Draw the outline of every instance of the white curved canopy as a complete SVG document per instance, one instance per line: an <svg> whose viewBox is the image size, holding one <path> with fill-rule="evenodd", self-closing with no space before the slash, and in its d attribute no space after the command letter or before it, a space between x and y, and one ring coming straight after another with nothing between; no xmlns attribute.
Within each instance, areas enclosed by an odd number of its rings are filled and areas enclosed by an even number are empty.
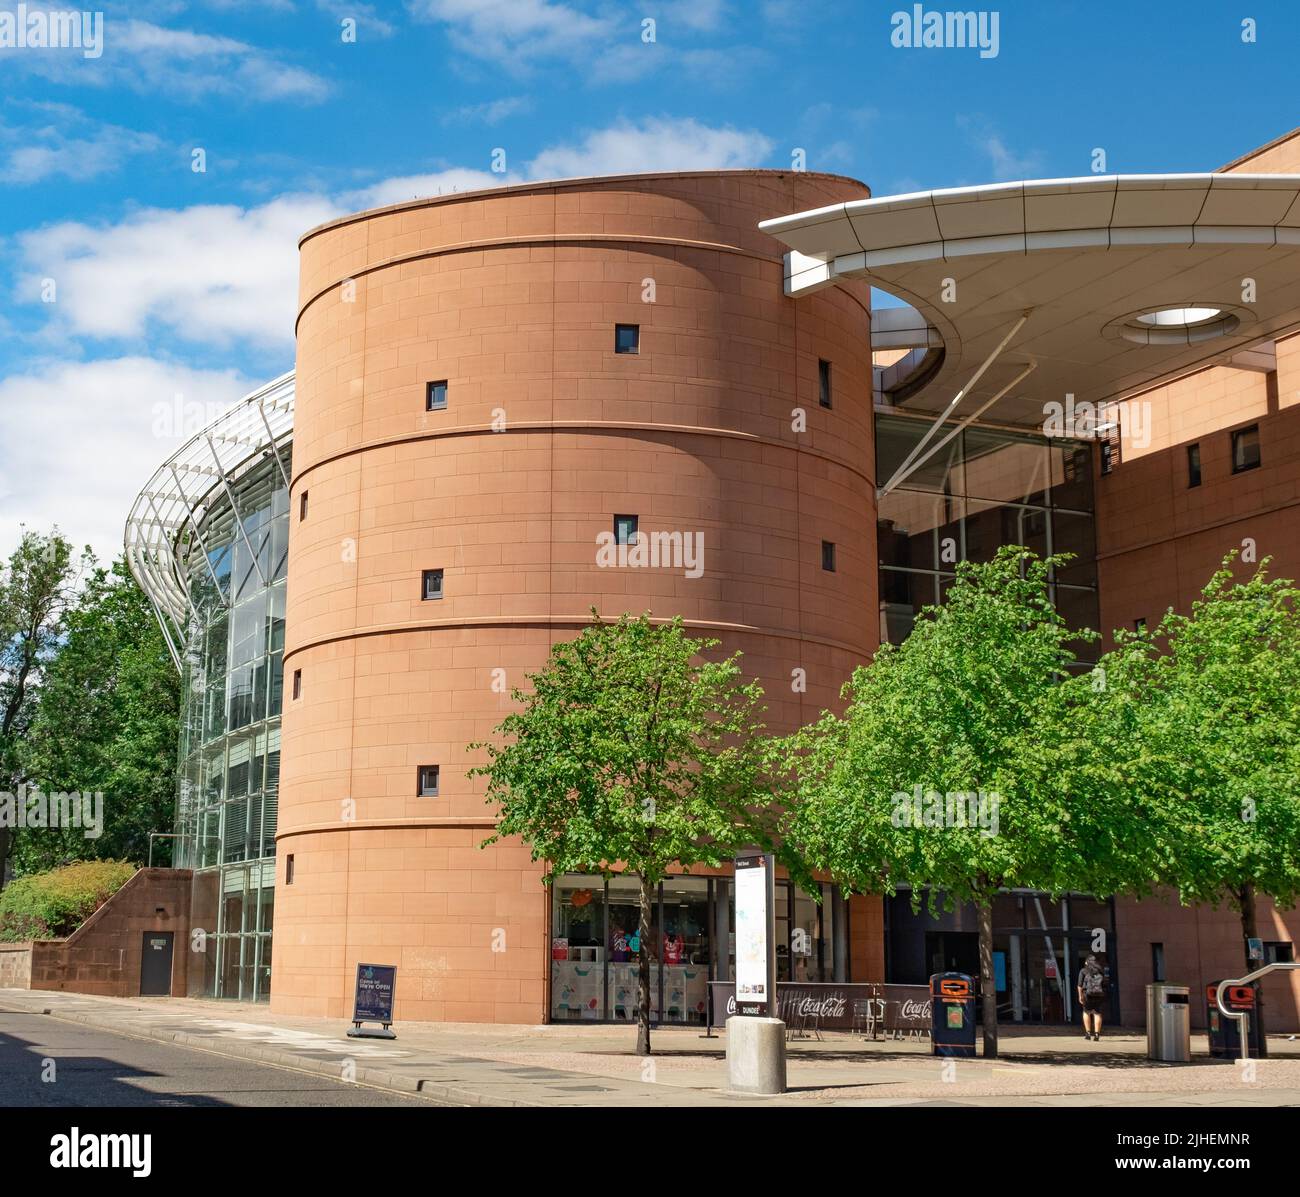
<svg viewBox="0 0 1300 1197"><path fill-rule="evenodd" d="M1027 311L1029 316L963 401L972 408L988 401L1032 363L1034 372L990 407L988 420L1030 426L1042 424L1044 403L1071 394L1094 403L1116 399L1206 365L1217 364L1300 324L1300 176L1296 175L1203 174L1104 176L998 184L851 201L762 222L760 228L788 245L786 291L794 297L855 277L910 302L943 341L943 360L921 386L895 400L911 410L941 412ZM1217 315L1188 322L1149 314L1167 309L1216 309Z"/></svg>

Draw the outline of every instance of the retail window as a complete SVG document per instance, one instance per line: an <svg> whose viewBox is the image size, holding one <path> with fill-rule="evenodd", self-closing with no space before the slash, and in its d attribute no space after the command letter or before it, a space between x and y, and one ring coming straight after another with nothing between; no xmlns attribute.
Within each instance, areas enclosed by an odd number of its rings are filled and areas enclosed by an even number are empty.
<svg viewBox="0 0 1300 1197"><path fill-rule="evenodd" d="M421 765L418 770L418 784L417 793L419 797L437 797L439 793L440 765Z"/></svg>
<svg viewBox="0 0 1300 1197"><path fill-rule="evenodd" d="M448 380L440 380L427 383L426 404L426 411L432 411L445 410L448 405Z"/></svg>
<svg viewBox="0 0 1300 1197"><path fill-rule="evenodd" d="M1200 447L1198 443L1187 446L1188 481L1188 488L1200 487L1202 479Z"/></svg>
<svg viewBox="0 0 1300 1197"><path fill-rule="evenodd" d="M615 324L615 352L619 354L639 354L639 325L631 324Z"/></svg>
<svg viewBox="0 0 1300 1197"><path fill-rule="evenodd" d="M440 600L443 596L443 590L444 572L442 568L436 569L424 570L422 574L422 597L424 601Z"/></svg>
<svg viewBox="0 0 1300 1197"><path fill-rule="evenodd" d="M819 389L819 403L821 407L829 409L832 407L831 376L831 363L824 359L818 361Z"/></svg>
<svg viewBox="0 0 1300 1197"><path fill-rule="evenodd" d="M1259 432L1258 424L1232 432L1232 470L1234 474L1257 468L1261 463Z"/></svg>

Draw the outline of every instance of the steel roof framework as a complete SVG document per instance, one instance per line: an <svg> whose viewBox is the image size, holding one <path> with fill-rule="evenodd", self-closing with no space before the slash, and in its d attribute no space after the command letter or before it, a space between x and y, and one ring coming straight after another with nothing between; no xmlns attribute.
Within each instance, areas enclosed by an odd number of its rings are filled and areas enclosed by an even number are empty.
<svg viewBox="0 0 1300 1197"><path fill-rule="evenodd" d="M238 500L240 478L272 456L287 489L289 476L283 452L292 441L295 391L292 371L250 393L192 436L160 466L132 504L125 529L125 555L130 570L150 600L177 669L181 669L187 619L199 615L190 588L189 554L196 543L205 561L218 603L229 605L230 582L223 586L213 564L204 533L205 516L217 505L228 503L233 510L236 524L255 565L259 558L249 542Z"/></svg>

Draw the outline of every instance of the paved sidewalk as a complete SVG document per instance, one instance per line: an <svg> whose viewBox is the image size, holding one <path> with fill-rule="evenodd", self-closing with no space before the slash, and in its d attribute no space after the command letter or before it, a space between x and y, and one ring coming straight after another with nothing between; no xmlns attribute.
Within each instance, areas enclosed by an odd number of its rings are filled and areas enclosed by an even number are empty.
<svg viewBox="0 0 1300 1197"><path fill-rule="evenodd" d="M1157 1106L1300 1105L1300 1042L1273 1036L1268 1060L1257 1061L1251 1077L1233 1063L1210 1060L1205 1036L1193 1036L1193 1063L1163 1066L1146 1061L1144 1035L1122 1029L1093 1044L1071 1030L1003 1028L999 1060L949 1061L933 1058L925 1041L867 1040L840 1032L789 1043L789 1093L777 1099L726 1093L725 1036L708 1038L697 1028L665 1028L652 1032L653 1057L636 1057L634 1026L501 1026L474 1024L397 1024L397 1041L347 1039L347 1022L275 1016L265 1005L169 998L111 999L65 993L0 989L0 1011L40 1012L125 1035L162 1040L466 1105L507 1106L732 1106L740 1104Z"/></svg>

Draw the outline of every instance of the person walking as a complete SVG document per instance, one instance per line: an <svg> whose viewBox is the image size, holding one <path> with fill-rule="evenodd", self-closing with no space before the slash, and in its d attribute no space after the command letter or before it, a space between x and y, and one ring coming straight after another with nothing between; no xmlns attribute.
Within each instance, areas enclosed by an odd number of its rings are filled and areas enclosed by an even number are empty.
<svg viewBox="0 0 1300 1197"><path fill-rule="evenodd" d="M1100 1041L1104 1006L1108 996L1109 980L1107 973L1094 954L1089 954L1077 977L1077 996L1081 1008L1085 1039Z"/></svg>

